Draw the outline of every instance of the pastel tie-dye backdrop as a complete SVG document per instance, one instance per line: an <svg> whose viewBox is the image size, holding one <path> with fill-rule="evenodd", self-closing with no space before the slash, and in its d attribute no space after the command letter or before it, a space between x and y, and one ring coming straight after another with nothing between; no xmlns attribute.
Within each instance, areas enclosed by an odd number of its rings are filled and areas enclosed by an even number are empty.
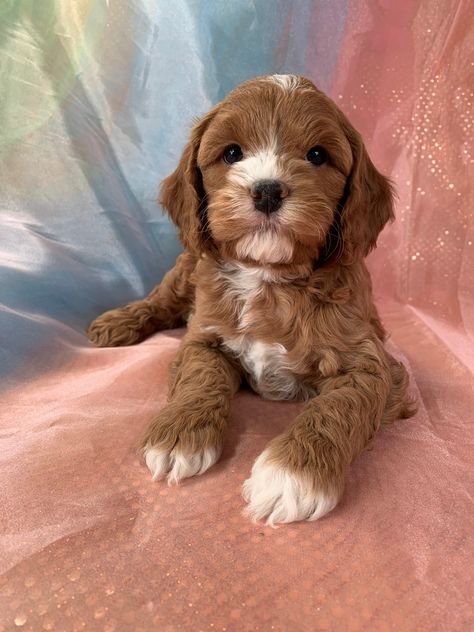
<svg viewBox="0 0 474 632"><path fill-rule="evenodd" d="M239 82L262 73L308 71L307 56L321 57L317 79L321 86L329 90L337 59L338 41L342 37L346 9L343 2L328 3L242 0L228 2L132 0L128 2L85 0L78 2L12 0L0 6L1 147L2 285L0 330L6 359L1 362L2 370L17 381L41 370L83 343L83 328L99 312L145 294L172 265L179 248L174 229L162 215L155 201L160 180L173 170L193 121ZM320 56L313 42L322 48Z"/></svg>
<svg viewBox="0 0 474 632"><path fill-rule="evenodd" d="M473 331L470 289L473 283L472 238L468 228L471 206L468 171L472 168L472 59L465 57L472 49L466 3L362 2L298 0L207 2L200 0L153 0L60 2L56 0L4 0L0 7L1 148L0 159L2 234L0 245L2 370L16 381L46 368L84 342L82 330L97 313L145 294L172 264L179 247L174 230L160 212L155 201L159 181L174 168L193 120L240 82L258 74L294 72L307 74L343 108L364 135L378 166L395 179L399 193L398 224L385 234L377 261L376 282L391 296L414 307L427 318L437 318Z"/></svg>
<svg viewBox="0 0 474 632"><path fill-rule="evenodd" d="M469 0L0 0L0 420L0 630L224 630L472 630L472 518L474 267L472 117L474 75L473 10ZM370 261L379 307L392 336L391 349L406 360L421 404L417 417L379 433L372 450L354 464L343 504L321 523L292 525L275 532L249 524L241 515L240 487L260 449L295 415L294 405L264 403L247 392L238 396L222 461L206 475L172 490L151 482L134 448L144 428L165 401L167 365L176 349L180 333L161 334L135 348L92 350L83 331L100 312L146 294L173 263L179 247L175 231L155 203L159 181L175 167L192 122L238 83L257 74L304 73L330 94L362 133L376 166L394 180L398 191L397 222L385 230Z"/></svg>

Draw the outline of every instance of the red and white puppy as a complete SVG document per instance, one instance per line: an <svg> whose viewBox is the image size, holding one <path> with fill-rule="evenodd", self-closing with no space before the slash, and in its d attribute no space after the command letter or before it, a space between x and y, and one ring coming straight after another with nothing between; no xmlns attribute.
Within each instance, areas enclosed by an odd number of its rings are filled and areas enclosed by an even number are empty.
<svg viewBox="0 0 474 632"><path fill-rule="evenodd" d="M90 325L89 337L100 346L134 344L155 331L188 322L188 330L171 369L170 400L151 425L142 443L146 461L154 479L167 478L170 483L207 471L220 457L231 399L244 379L266 399L305 399L303 410L285 432L272 440L255 462L243 489L250 516L273 523L319 518L335 507L342 493L350 464L368 445L380 425L411 414L413 408L407 396L407 373L384 349L384 330L372 301L371 284L364 260L386 222L393 219L391 184L374 167L357 132L334 103L303 76L275 75L251 80L238 87L196 124L177 168L162 184L161 202L177 226L185 249L172 269L146 299L103 314Z"/></svg>

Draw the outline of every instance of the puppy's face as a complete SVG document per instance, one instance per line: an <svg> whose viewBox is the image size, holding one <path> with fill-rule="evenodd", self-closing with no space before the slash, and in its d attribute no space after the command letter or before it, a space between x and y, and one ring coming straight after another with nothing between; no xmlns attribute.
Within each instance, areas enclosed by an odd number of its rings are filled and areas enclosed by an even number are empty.
<svg viewBox="0 0 474 632"><path fill-rule="evenodd" d="M275 75L247 82L232 92L194 128L191 140L176 172L164 182L162 201L180 228L182 237L189 247L193 243L202 249L211 244L221 257L255 265L280 265L307 264L318 260L331 242L334 253L340 257L347 248L352 258L358 251L365 254L375 242L376 235L392 213L390 188L370 162L358 135L332 101L304 77ZM350 218L351 194L356 205L372 205L374 209L360 208L359 227L354 212Z"/></svg>
<svg viewBox="0 0 474 632"><path fill-rule="evenodd" d="M306 80L285 81L278 78L270 78L255 82L232 93L221 105L203 135L197 158L207 196L207 211L210 233L224 255L247 262L268 264L285 263L301 263L314 258L324 245L338 202L342 197L346 180L352 167L351 148L336 118L333 105Z"/></svg>

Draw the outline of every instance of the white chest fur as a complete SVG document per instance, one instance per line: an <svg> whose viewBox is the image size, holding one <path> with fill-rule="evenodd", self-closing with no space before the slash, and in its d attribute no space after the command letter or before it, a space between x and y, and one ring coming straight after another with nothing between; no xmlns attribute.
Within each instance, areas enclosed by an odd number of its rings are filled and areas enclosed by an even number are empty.
<svg viewBox="0 0 474 632"><path fill-rule="evenodd" d="M246 373L249 383L256 392L269 399L284 400L301 398L303 394L301 385L293 373L287 357L287 350L279 343L270 344L253 340L247 336L223 339L223 347L238 358Z"/></svg>
<svg viewBox="0 0 474 632"><path fill-rule="evenodd" d="M238 325L234 335L223 337L223 348L228 351L239 360L246 373L248 381L254 390L269 399L276 399L281 400L306 398L309 393L308 387L302 383L295 374L293 364L289 361L287 349L280 343L263 342L255 338L252 332L252 305L262 290L264 284L271 282L268 272L261 268L248 267L238 264L226 264L222 269L222 275L226 280L227 291L231 293L239 308ZM220 327L213 327L213 331L218 331ZM278 339L278 332L275 332L275 338Z"/></svg>

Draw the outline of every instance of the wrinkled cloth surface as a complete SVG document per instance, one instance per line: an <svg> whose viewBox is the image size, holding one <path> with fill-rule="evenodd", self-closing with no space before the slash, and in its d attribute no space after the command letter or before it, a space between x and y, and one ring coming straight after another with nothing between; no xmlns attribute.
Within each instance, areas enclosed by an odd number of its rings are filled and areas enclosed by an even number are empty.
<svg viewBox="0 0 474 632"><path fill-rule="evenodd" d="M471 8L466 0L440 2L364 0L243 0L234 2L125 0L4 0L0 5L0 402L0 630L116 631L385 630L467 630L473 628L473 392L474 266L472 121L474 45ZM300 404L267 402L245 390L235 397L223 457L209 472L175 487L152 482L136 448L146 426L166 401L167 369L184 330L160 333L134 348L94 349L83 331L100 312L145 295L171 266L180 248L175 231L155 204L158 182L175 167L192 122L234 86L253 75L290 72L306 74L333 98L362 133L375 164L394 181L398 192L397 221L385 230L369 260L378 306L390 335L389 350L406 363L419 404L418 415L381 430L370 449L354 463L341 505L321 521L270 528L250 523L242 514L241 485L267 441L290 424Z"/></svg>

